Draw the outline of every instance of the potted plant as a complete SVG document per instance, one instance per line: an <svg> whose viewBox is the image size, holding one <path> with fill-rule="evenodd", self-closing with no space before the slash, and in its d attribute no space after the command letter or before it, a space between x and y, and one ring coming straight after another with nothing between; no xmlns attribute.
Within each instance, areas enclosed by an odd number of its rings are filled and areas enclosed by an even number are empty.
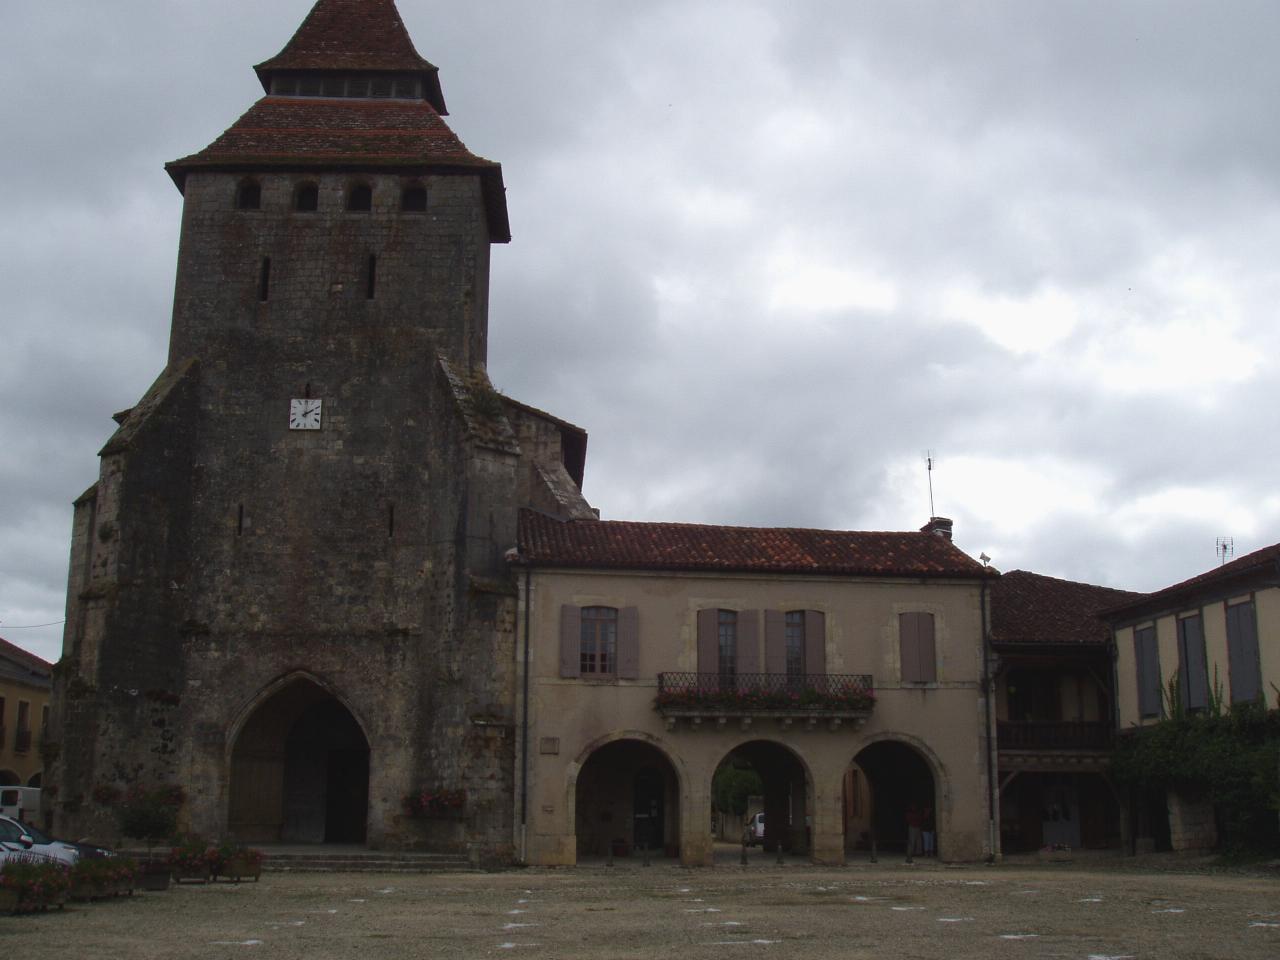
<svg viewBox="0 0 1280 960"><path fill-rule="evenodd" d="M68 868L62 864L17 856L6 860L0 870L0 887L16 893L16 902L10 909L20 912L32 912L54 906L61 908L65 903L70 889L70 878Z"/></svg>
<svg viewBox="0 0 1280 960"><path fill-rule="evenodd" d="M260 879L263 856L262 851L245 846L229 843L225 843L218 848L218 863L215 874L233 882L238 882L243 879L253 879L255 883Z"/></svg>
<svg viewBox="0 0 1280 960"><path fill-rule="evenodd" d="M178 811L185 800L185 793L179 785L136 785L129 789L116 805L117 822L124 835L143 840L147 849L147 857L140 870L143 890L167 890L170 877L170 868L167 860L152 857L154 845L175 836ZM105 797L107 788L100 788L94 792L96 798L100 791Z"/></svg>
<svg viewBox="0 0 1280 960"><path fill-rule="evenodd" d="M178 842L172 847L168 859L168 863L174 882L186 880L203 883L210 882L219 857L217 848L209 846L200 836L192 834L178 838Z"/></svg>

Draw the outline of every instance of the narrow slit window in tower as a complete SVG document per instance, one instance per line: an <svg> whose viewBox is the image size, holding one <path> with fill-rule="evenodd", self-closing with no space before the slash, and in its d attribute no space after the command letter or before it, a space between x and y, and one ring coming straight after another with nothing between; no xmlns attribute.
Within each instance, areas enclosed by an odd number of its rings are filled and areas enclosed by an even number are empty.
<svg viewBox="0 0 1280 960"><path fill-rule="evenodd" d="M370 254L367 261L366 280L366 298L370 300L375 298L377 263L377 258L375 254Z"/></svg>
<svg viewBox="0 0 1280 960"><path fill-rule="evenodd" d="M259 302L267 302L269 298L271 266L271 261L269 257L263 257L261 264L259 277L258 294Z"/></svg>

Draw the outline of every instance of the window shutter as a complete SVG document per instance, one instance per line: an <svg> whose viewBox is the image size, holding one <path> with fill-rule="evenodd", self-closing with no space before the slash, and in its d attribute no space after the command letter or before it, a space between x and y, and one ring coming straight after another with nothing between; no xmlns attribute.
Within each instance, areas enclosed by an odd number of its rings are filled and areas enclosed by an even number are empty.
<svg viewBox="0 0 1280 960"><path fill-rule="evenodd" d="M917 613L917 630L920 679L925 682L933 683L937 681L936 647L935 634L935 621L932 613Z"/></svg>
<svg viewBox="0 0 1280 960"><path fill-rule="evenodd" d="M759 641L759 610L743 610L738 613L738 626L736 660L737 674L757 674L761 672Z"/></svg>
<svg viewBox="0 0 1280 960"><path fill-rule="evenodd" d="M765 672L772 674L786 674L785 624L784 613L778 610L765 610L764 614L765 628Z"/></svg>
<svg viewBox="0 0 1280 960"><path fill-rule="evenodd" d="M899 613L900 674L902 683L919 682L920 678L919 644L917 636L917 613Z"/></svg>
<svg viewBox="0 0 1280 960"><path fill-rule="evenodd" d="M1202 709L1208 705L1208 688L1206 654L1201 617L1197 615L1179 620L1178 626L1185 707L1189 709Z"/></svg>
<svg viewBox="0 0 1280 960"><path fill-rule="evenodd" d="M805 656L804 669L807 674L816 674L821 675L826 673L825 654L825 642L826 636L825 615L822 611L806 610L805 615Z"/></svg>
<svg viewBox="0 0 1280 960"><path fill-rule="evenodd" d="M638 609L633 606L621 608L618 613L617 656L617 668L619 679L637 679L639 674L638 665L639 652L638 621Z"/></svg>
<svg viewBox="0 0 1280 960"><path fill-rule="evenodd" d="M1154 627L1146 627L1134 630L1134 641L1138 691L1139 714L1143 717L1156 716L1160 715L1160 682L1156 633Z"/></svg>
<svg viewBox="0 0 1280 960"><path fill-rule="evenodd" d="M717 626L718 608L710 608L697 610L697 669L700 674L718 674L718 637Z"/></svg>
<svg viewBox="0 0 1280 960"><path fill-rule="evenodd" d="M1232 703L1252 701L1258 697L1261 691L1261 682L1255 605L1252 601L1228 606L1226 612L1231 699Z"/></svg>
<svg viewBox="0 0 1280 960"><path fill-rule="evenodd" d="M581 610L577 606L565 604L561 608L560 659L560 677L580 677L581 629Z"/></svg>

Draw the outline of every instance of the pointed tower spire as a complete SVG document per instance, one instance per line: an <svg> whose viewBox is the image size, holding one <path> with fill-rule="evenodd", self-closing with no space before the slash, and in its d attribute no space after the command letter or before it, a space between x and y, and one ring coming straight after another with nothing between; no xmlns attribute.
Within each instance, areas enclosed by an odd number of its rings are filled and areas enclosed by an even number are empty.
<svg viewBox="0 0 1280 960"><path fill-rule="evenodd" d="M393 172L402 176L479 176L490 241L502 244L511 240L501 166L471 153L441 118L445 111L436 67L419 56L392 0L319 0L280 54L254 67L267 94L206 149L165 165L179 190L185 191L187 174L199 171L243 173L343 171Z"/></svg>
<svg viewBox="0 0 1280 960"><path fill-rule="evenodd" d="M280 53L254 68L266 92L272 93L275 78L293 78L303 75L333 74L396 75L411 76L421 81L422 95L440 115L447 115L436 67L418 55L393 0L317 0L310 13Z"/></svg>

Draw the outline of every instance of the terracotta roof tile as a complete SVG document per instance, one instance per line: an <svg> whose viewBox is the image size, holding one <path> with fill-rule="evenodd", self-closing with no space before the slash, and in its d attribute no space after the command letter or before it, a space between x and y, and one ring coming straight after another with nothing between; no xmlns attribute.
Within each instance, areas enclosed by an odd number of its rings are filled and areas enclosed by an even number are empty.
<svg viewBox="0 0 1280 960"><path fill-rule="evenodd" d="M418 54L401 18L393 0L319 0L280 53L256 67L257 71L334 69L392 71L420 71L437 69Z"/></svg>
<svg viewBox="0 0 1280 960"><path fill-rule="evenodd" d="M778 528L753 528L688 524L587 520L563 521L525 509L519 517L519 559L534 565L584 568L735 571L748 572L927 577L979 577L989 575L984 567L941 536L916 532L865 532Z"/></svg>
<svg viewBox="0 0 1280 960"><path fill-rule="evenodd" d="M482 177L491 236L495 242L507 242L510 233L500 165L472 154L427 101L267 96L261 99L203 151L165 165L181 190L187 173L195 169L402 168L409 169L476 170Z"/></svg>
<svg viewBox="0 0 1280 960"><path fill-rule="evenodd" d="M1269 575L1272 580L1280 579L1280 542L1263 548L1185 580L1149 594L1135 595L1131 602L1119 602L1106 609L1108 614L1130 611L1179 606L1189 601L1199 593L1229 584L1233 581L1262 573Z"/></svg>
<svg viewBox="0 0 1280 960"><path fill-rule="evenodd" d="M35 679L48 680L51 676L52 664L37 656L5 640L0 637L0 658L15 662L24 673L29 673Z"/></svg>
<svg viewBox="0 0 1280 960"><path fill-rule="evenodd" d="M1055 578L1016 569L1002 575L991 587L992 642L1015 644L1035 643L1046 644L1104 644L1110 637L1109 627L1097 616L1102 609L1142 595L1136 593Z"/></svg>
<svg viewBox="0 0 1280 960"><path fill-rule="evenodd" d="M488 167L498 166L471 153L426 101L267 96L258 101L212 144L200 152L167 165L180 170L196 166L230 162L272 163L307 160L329 163L356 163L437 164Z"/></svg>

